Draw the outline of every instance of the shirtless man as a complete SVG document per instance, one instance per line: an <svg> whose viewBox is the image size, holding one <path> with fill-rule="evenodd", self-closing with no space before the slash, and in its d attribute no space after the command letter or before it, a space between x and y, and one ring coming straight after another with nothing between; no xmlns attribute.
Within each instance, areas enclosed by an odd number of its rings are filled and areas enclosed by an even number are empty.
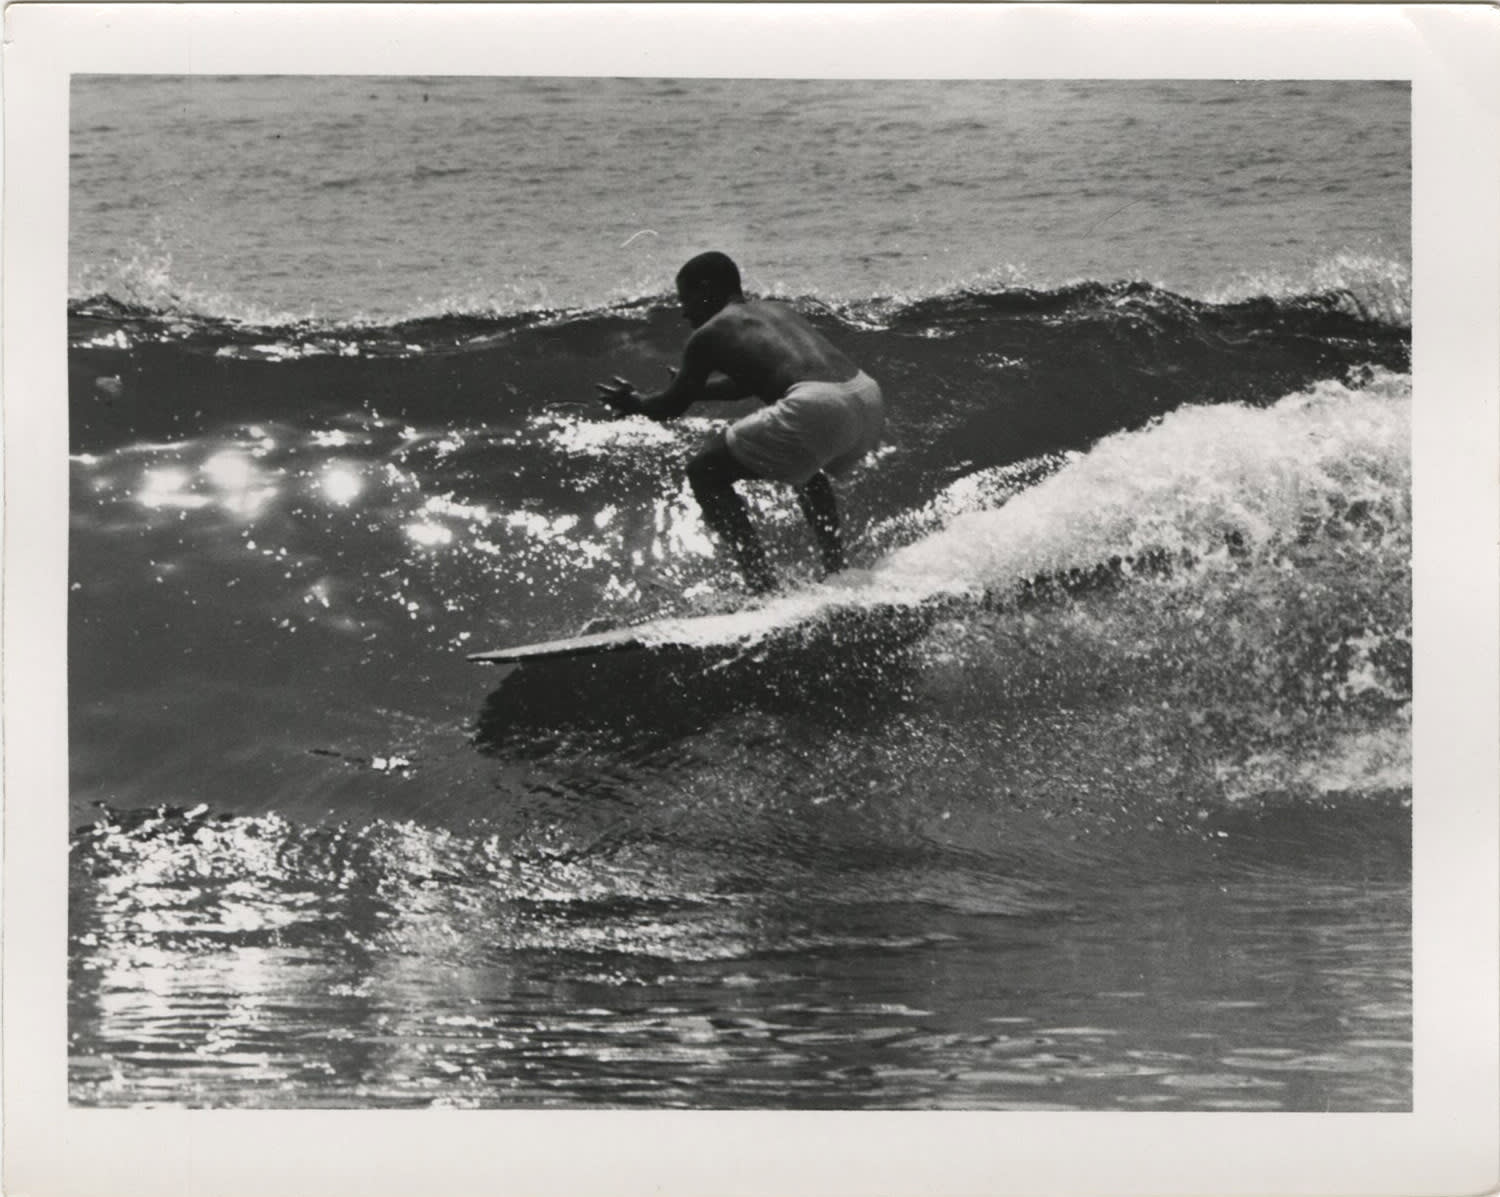
<svg viewBox="0 0 1500 1197"><path fill-rule="evenodd" d="M757 396L765 406L712 436L687 464L687 477L710 529L729 544L749 587L760 594L775 589L775 579L744 502L731 485L738 479L769 479L791 484L817 541L825 570L835 573L845 567L836 501L828 475L842 472L877 446L885 420L880 387L788 306L745 299L736 265L723 253L711 252L692 258L675 279L682 312L695 330L686 344L681 368L665 390L645 396L623 377L597 385L603 399L621 415L643 415L658 421L681 417L694 402Z"/></svg>

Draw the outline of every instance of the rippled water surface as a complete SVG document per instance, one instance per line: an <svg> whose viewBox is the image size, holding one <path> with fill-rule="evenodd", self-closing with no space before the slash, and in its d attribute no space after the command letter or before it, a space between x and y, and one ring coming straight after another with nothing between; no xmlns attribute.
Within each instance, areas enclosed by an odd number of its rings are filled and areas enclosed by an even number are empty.
<svg viewBox="0 0 1500 1197"><path fill-rule="evenodd" d="M74 974L74 1007L90 1016L73 1041L74 1099L102 1103L414 1106L611 1105L846 1108L1408 1109L1410 1021L1405 885L1283 876L1175 842L1168 855L1206 878L1131 882L1117 862L1093 861L1063 885L1017 884L980 865L933 867L934 848L900 861L862 858L857 846L817 844L790 861L746 853L735 876L701 852L684 858L664 845L620 842L577 858L536 849L524 856L406 826L290 839L275 820L217 823L200 815L126 833L96 828L97 851L129 857L129 873L97 877L94 904L76 911L93 950ZM1404 845L1361 843L1366 865L1397 855ZM1267 817L1281 832L1307 832L1301 820ZM676 894L652 879L675 878Z"/></svg>

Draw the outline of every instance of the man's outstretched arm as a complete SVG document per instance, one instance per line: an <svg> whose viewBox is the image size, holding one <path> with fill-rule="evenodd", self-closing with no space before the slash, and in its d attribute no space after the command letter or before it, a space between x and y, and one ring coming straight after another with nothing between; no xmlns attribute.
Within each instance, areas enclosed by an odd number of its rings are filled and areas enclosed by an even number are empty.
<svg viewBox="0 0 1500 1197"><path fill-rule="evenodd" d="M737 397L725 392L725 383L733 391L739 390L728 379L710 379L713 369L712 357L706 339L694 335L685 348L682 367L665 390L651 394L640 394L629 380L616 376L611 383L596 384L602 399L622 415L643 415L658 421L673 419L682 415L696 402L712 398Z"/></svg>

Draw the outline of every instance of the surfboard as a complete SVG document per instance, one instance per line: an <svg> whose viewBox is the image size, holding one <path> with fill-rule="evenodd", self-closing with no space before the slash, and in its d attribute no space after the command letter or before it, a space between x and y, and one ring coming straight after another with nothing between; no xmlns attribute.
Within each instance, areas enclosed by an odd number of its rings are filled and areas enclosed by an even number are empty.
<svg viewBox="0 0 1500 1197"><path fill-rule="evenodd" d="M564 638L468 654L468 660L479 663L508 664L596 655L631 650L695 650L702 653L729 652L757 633L764 635L769 629L784 630L784 624L797 622L762 608L751 607L728 612L659 618L651 621Z"/></svg>
<svg viewBox="0 0 1500 1197"><path fill-rule="evenodd" d="M494 664L517 664L525 662L584 656L661 646L645 640L645 630L652 625L633 626L559 639L467 654L471 662Z"/></svg>
<svg viewBox="0 0 1500 1197"><path fill-rule="evenodd" d="M789 602L722 613L673 617L570 637L467 654L468 661L485 664L520 664L632 651L687 654L704 657L727 656L745 650L812 641L829 645L874 644L897 641L928 626L941 608L941 603L861 603L832 601L826 596L810 603Z"/></svg>

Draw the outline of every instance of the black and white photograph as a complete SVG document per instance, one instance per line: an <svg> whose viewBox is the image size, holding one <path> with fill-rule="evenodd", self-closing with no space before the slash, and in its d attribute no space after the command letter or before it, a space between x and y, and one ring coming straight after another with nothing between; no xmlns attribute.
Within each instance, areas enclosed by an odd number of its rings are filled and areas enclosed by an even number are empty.
<svg viewBox="0 0 1500 1197"><path fill-rule="evenodd" d="M65 315L65 576L51 602L65 660L64 844L66 1105L76 1111L697 1111L1411 1115L1417 1108L1414 857L1417 690L1416 406L1441 399L1413 384L1416 83L1412 71L1040 73L762 72L724 52L692 71L690 39L620 68L472 69L73 69L66 79Z"/></svg>

